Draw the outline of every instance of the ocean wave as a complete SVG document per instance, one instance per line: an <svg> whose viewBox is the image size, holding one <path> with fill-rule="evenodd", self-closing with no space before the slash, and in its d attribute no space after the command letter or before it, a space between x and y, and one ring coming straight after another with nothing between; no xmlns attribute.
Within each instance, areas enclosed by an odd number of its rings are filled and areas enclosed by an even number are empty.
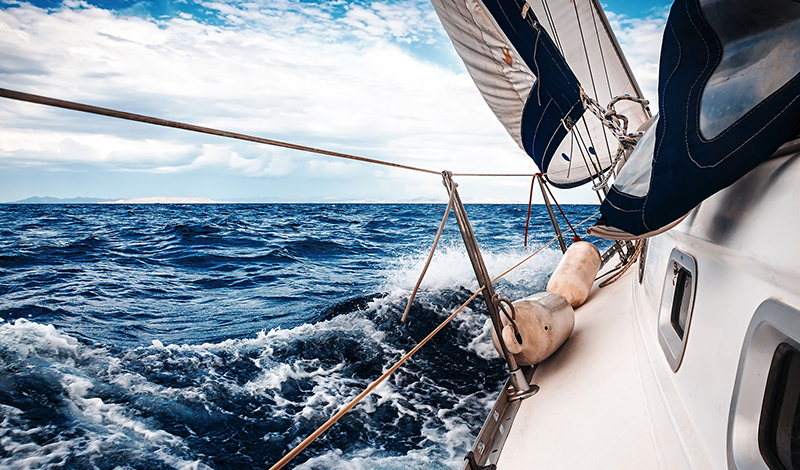
<svg viewBox="0 0 800 470"><path fill-rule="evenodd" d="M406 322L398 323L429 251L444 205L85 206L0 207L0 223L12 235L0 238L0 340L0 467L29 468L127 469L268 467L360 392L471 296L478 285L454 222L447 227ZM341 468L356 469L459 468L507 373L493 346L483 299L479 297L400 369L289 465L305 469ZM496 276L532 253L521 248L525 212L514 206L472 206L468 207L489 273ZM543 289L561 254L552 246L495 283L498 294L513 300ZM531 247L550 237L538 212L531 227Z"/></svg>
<svg viewBox="0 0 800 470"><path fill-rule="evenodd" d="M276 460L301 436L308 434L382 373L442 317L434 312L409 330L397 326L395 316L401 304L391 298L375 298L364 307L312 324L263 331L254 337L198 345L166 344L156 340L150 345L126 350L90 345L51 326L20 319L0 324L0 345L3 351L1 375L11 383L0 395L7 411L0 432L9 439L0 440L7 464L56 468L68 461L77 466L133 464L133 468L235 468L248 462L264 465ZM464 351L485 363L467 340L481 324L473 319L455 322L456 331L433 351L420 352L414 363L377 388L374 393L308 451L304 468L323 468L330 459L378 468L395 468L396 456L417 453L434 469L466 449L492 394L478 387L471 372L478 365L465 363ZM482 383L495 392L500 377L496 374ZM369 452L377 441L384 454ZM449 360L444 350L462 350ZM424 450L433 444L439 451Z"/></svg>

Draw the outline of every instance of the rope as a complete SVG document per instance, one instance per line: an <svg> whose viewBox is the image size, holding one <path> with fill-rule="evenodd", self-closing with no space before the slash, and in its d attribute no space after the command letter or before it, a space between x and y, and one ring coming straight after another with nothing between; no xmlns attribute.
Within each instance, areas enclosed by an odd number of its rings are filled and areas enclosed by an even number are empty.
<svg viewBox="0 0 800 470"><path fill-rule="evenodd" d="M516 310L513 304L509 299L499 297L496 293L491 300L498 306L500 310L508 320L512 327L514 332L515 337L518 343L522 345L522 339L517 326L516 321ZM510 315L504 305L504 304L508 306L511 311Z"/></svg>
<svg viewBox="0 0 800 470"><path fill-rule="evenodd" d="M362 392L341 409L327 421L270 468L269 470L278 470L282 468L343 416L394 372L432 338L486 288L482 286L466 301L410 351L407 353ZM542 251L556 241L556 236L533 253L492 280L493 283L500 279ZM599 214L599 210L575 226L581 226Z"/></svg>
<svg viewBox="0 0 800 470"><path fill-rule="evenodd" d="M598 287L601 288L605 287L615 282L623 276L630 268L639 257L643 250L644 244L643 240L637 240L636 245L635 251L631 257L621 270L609 278L600 283ZM617 269L620 267L618 265Z"/></svg>
<svg viewBox="0 0 800 470"><path fill-rule="evenodd" d="M532 179L529 197L529 201L528 206L526 220L524 235L524 244L523 249L527 249L527 245L529 224L531 212L532 200L533 191L536 179L536 175L534 175Z"/></svg>
<svg viewBox="0 0 800 470"><path fill-rule="evenodd" d="M419 287L423 279L432 260L436 248L444 228L453 204L455 191L452 191L442 220L435 237L432 247L422 271L414 287L405 310L401 319L401 323L405 323L406 320Z"/></svg>
<svg viewBox="0 0 800 470"><path fill-rule="evenodd" d="M555 203L565 221L573 232L574 236L573 238L573 242L581 241L581 239L565 214L563 210L550 189L546 182L544 178L542 178L543 185Z"/></svg>
<svg viewBox="0 0 800 470"><path fill-rule="evenodd" d="M371 392L395 371L432 338L486 288L483 287L476 292L435 329L411 350L406 354L361 393L341 409L325 423L268 470L278 470L282 468L291 460L338 420Z"/></svg>
<svg viewBox="0 0 800 470"><path fill-rule="evenodd" d="M343 153L337 152L244 134L190 124L153 117L57 99L0 88L0 97L26 102L72 110L86 113L106 116L120 119L185 130L239 140L252 142L333 157L432 174L441 175L440 171L433 170ZM460 174L457 176L502 176L506 177L531 176L527 174Z"/></svg>
<svg viewBox="0 0 800 470"><path fill-rule="evenodd" d="M541 247L535 252L525 258L521 261L504 272L498 276L492 279L492 282L495 282L526 262L545 248L549 246L558 240L558 237L553 237L551 240ZM592 219L600 213L600 211L597 211L579 223L575 225L576 228L579 227Z"/></svg>

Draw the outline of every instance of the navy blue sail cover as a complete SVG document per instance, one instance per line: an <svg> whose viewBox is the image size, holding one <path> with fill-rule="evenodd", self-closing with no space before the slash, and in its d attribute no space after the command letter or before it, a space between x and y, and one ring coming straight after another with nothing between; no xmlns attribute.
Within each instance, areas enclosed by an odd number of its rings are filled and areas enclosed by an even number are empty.
<svg viewBox="0 0 800 470"><path fill-rule="evenodd" d="M533 12L528 12L524 19L520 13L524 4L524 0L484 0L484 5L515 50L530 70L536 74L537 80L529 94L522 113L521 122L521 137L523 148L533 159L539 168L545 171L549 166L556 149L567 134L567 126L571 127L583 114L584 108L579 92L580 84L549 35L544 29ZM573 182L568 186L576 186L587 182L590 178Z"/></svg>
<svg viewBox="0 0 800 470"><path fill-rule="evenodd" d="M717 0L676 0L671 9L663 39L659 75L659 117L636 148L601 206L602 216L597 226L609 226L635 236L645 235L668 226L688 213L703 200L733 183L773 154L793 134L800 120L800 4L789 0L740 0L723 3Z"/></svg>

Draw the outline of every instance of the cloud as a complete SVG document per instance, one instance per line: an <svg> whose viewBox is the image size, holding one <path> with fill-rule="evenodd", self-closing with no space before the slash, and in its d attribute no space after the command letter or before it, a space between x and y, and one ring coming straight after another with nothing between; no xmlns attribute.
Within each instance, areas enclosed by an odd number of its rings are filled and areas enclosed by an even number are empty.
<svg viewBox="0 0 800 470"><path fill-rule="evenodd" d="M669 11L668 7L654 10L648 17L634 18L625 15L607 11L609 22L613 29L629 63L646 98L651 102L650 106L654 113L658 111L657 89L659 58L663 33Z"/></svg>
<svg viewBox="0 0 800 470"><path fill-rule="evenodd" d="M532 162L513 142L489 110L458 61L429 4L422 1L313 4L289 0L267 0L171 4L179 10L170 16L154 18L138 8L115 12L73 0L53 9L42 9L26 3L0 11L0 82L7 88L308 145L438 170L449 169L459 172L533 172ZM110 171L147 174L194 175L292 179L297 194L323 193L326 178L351 181L347 191L331 183L331 197L361 189L360 199L444 197L437 177L414 175L398 170L377 168L251 144L25 104L2 101L0 105L0 166L5 168L38 167L53 171L82 171L98 175ZM633 52L632 44L656 33L659 19L638 20L610 14L635 72L645 74L645 90L653 54ZM469 183L478 198L527 199L526 182L503 185L486 181ZM239 197L236 180L231 179L230 192L215 197L229 199ZM162 194L108 195L112 197L169 196L167 187ZM264 197L272 197L278 185L264 185ZM442 46L435 55L425 47ZM195 196L205 196L201 186Z"/></svg>

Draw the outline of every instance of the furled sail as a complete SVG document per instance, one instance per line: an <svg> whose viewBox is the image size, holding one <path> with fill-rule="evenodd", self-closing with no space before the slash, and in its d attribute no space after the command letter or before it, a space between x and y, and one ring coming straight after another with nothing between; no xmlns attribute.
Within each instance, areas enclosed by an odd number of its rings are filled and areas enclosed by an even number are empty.
<svg viewBox="0 0 800 470"><path fill-rule="evenodd" d="M578 186L600 176L611 168L617 156L618 137L598 119L584 111L588 99L604 106L618 95L642 96L601 8L596 0L557 1L551 4L546 0L432 0L434 8L467 69L487 103L515 141L535 162L553 185L563 188ZM635 130L649 118L649 110L640 102L622 100L615 105L616 113L627 116L627 130Z"/></svg>
<svg viewBox="0 0 800 470"><path fill-rule="evenodd" d="M797 135L800 118L800 3L783 0L676 0L669 15L661 52L659 76L659 115L656 122L640 140L601 206L602 218L589 232L610 238L639 238L663 231L676 223L707 197L730 185L768 158L789 138Z"/></svg>

